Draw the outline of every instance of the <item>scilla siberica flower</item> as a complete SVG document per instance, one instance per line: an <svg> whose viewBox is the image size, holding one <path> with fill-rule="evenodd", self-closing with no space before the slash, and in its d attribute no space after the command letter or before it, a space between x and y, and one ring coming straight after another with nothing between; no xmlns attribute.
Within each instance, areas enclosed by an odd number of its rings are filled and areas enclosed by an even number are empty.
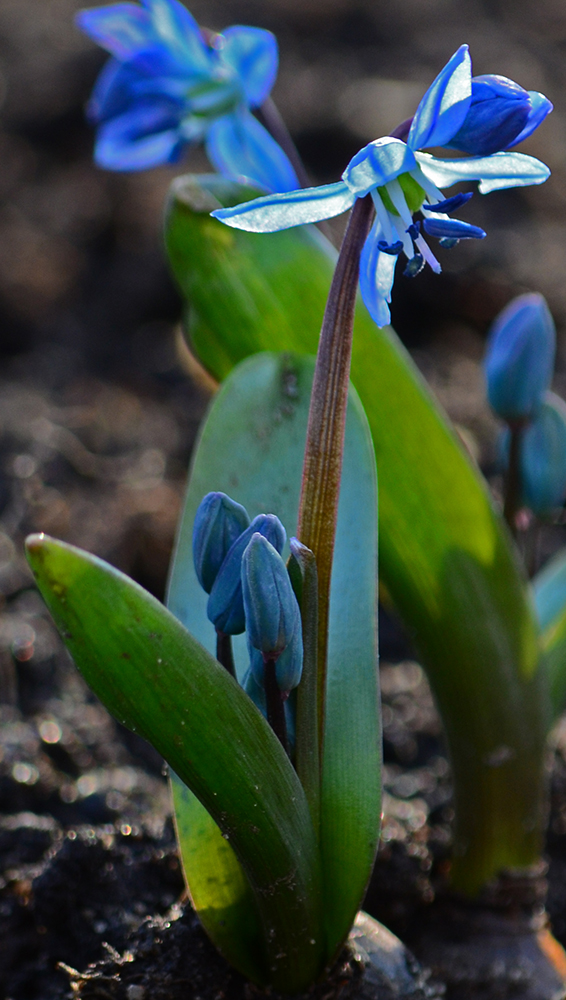
<svg viewBox="0 0 566 1000"><path fill-rule="evenodd" d="M482 229L449 217L450 213L465 203L472 193L445 198L441 189L465 180L478 180L480 193L511 187L542 183L549 177L550 170L535 158L515 152L497 152L490 155L458 159L442 159L420 151L426 147L447 146L460 132L472 108L471 63L467 45L463 45L451 58L421 100L411 124L406 141L389 136L374 140L355 155L337 183L265 197L231 208L217 210L211 214L229 226L255 232L272 232L333 217L350 209L356 200L370 194L375 207L376 218L363 249L360 262L360 287L365 304L378 326L385 326L390 320L389 304L397 257L403 252L409 260L404 273L414 277L427 262L437 274L441 269L423 234L439 238L444 246L453 246L462 238L483 238L486 234ZM490 130L490 117L484 114L482 121L483 130ZM422 212L422 222L412 219L415 212ZM496 112L499 103L492 99L489 103Z"/></svg>
<svg viewBox="0 0 566 1000"><path fill-rule="evenodd" d="M263 104L276 78L278 59L276 39L269 31L236 25L221 34L205 37L192 15L178 0L142 0L141 4L125 2L81 11L77 16L77 25L112 56L98 78L88 109L91 120L98 125L95 152L97 165L112 170L140 170L178 161L186 145L204 140L208 157L216 169L229 178L248 178L267 191L288 191L298 186L297 176L285 153L249 110Z"/></svg>

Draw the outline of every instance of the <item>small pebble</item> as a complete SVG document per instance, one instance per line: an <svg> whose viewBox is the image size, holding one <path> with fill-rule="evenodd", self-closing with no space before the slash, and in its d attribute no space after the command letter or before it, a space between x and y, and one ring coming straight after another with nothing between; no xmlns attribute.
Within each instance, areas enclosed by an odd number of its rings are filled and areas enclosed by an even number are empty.
<svg viewBox="0 0 566 1000"><path fill-rule="evenodd" d="M146 994L145 988L140 985L132 985L134 984L128 986L127 991L127 1000L145 1000Z"/></svg>

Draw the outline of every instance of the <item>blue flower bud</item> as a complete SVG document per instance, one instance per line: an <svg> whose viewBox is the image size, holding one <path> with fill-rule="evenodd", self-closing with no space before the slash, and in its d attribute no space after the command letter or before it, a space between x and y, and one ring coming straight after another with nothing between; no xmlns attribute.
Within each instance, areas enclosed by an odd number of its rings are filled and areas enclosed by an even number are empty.
<svg viewBox="0 0 566 1000"><path fill-rule="evenodd" d="M532 421L522 432L521 439L520 477L522 502L538 516L546 516L563 504L566 494L566 405L562 399L552 392L547 392L540 408ZM502 436L501 449L504 467L507 465L510 433L507 429Z"/></svg>
<svg viewBox="0 0 566 1000"><path fill-rule="evenodd" d="M286 537L285 528L274 514L260 514L255 518L247 529L233 543L222 564L210 593L207 608L207 615L218 631L232 635L244 633L246 625L242 592L241 571L242 557L254 533L258 533L268 539L278 552L282 551Z"/></svg>
<svg viewBox="0 0 566 1000"><path fill-rule="evenodd" d="M544 95L527 91L513 81L499 75L484 75L472 78L472 100L462 126L446 145L475 156L487 156L515 145L536 129L553 107Z"/></svg>
<svg viewBox="0 0 566 1000"><path fill-rule="evenodd" d="M241 534L251 524L246 509L222 492L211 492L206 495L199 506L195 518L193 530L193 553L196 576L206 593L210 593L221 566L231 546Z"/></svg>
<svg viewBox="0 0 566 1000"><path fill-rule="evenodd" d="M514 299L497 317L490 332L484 364L489 402L494 411L505 420L526 420L537 410L551 381L554 364L556 336L553 319L543 297L538 294L526 294Z"/></svg>
<svg viewBox="0 0 566 1000"><path fill-rule="evenodd" d="M276 670L277 681L281 691L289 691L299 683L302 669L302 640L300 610L285 565L280 555L266 539L258 534L254 534L244 554L242 562L242 585L248 642L251 647L259 651L264 659L277 659Z"/></svg>

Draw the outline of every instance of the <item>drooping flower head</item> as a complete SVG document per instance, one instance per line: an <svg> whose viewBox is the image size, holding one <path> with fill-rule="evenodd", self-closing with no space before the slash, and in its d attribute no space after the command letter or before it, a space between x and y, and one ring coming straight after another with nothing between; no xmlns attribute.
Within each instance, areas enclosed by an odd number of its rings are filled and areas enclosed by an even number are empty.
<svg viewBox="0 0 566 1000"><path fill-rule="evenodd" d="M441 271L440 265L425 239L425 235L439 238L442 245L452 247L462 238L482 238L487 234L481 229L449 216L472 196L470 192L446 198L441 189L463 181L479 180L479 192L484 194L498 189L542 183L549 177L550 170L536 158L514 152L496 152L471 158L443 159L421 151L428 147L446 147L465 130L464 125L473 126L476 147L482 130L493 139L492 117L484 111L478 118L474 109L470 55L464 44L451 58L422 98L412 121L405 141L390 135L371 142L355 155L337 183L265 197L231 208L217 210L212 214L227 225L253 232L272 232L333 217L351 208L356 199L371 195L375 208L376 218L363 249L360 262L360 287L365 304L378 326L385 326L390 320L389 306L396 262L401 253L409 259L404 274L415 276L427 262L436 273ZM532 101L532 129L541 122L540 108L546 99L539 95L541 101ZM496 117L501 115L497 98L485 101ZM508 130L504 136L505 145L519 141L520 135L510 139ZM522 118L513 125L525 132ZM417 211L423 217L419 220L413 219Z"/></svg>
<svg viewBox="0 0 566 1000"><path fill-rule="evenodd" d="M120 3L81 11L77 16L77 25L112 56L103 69L94 88L88 110L91 120L98 126L94 158L100 167L122 171L141 170L177 161L188 144L204 141L208 157L216 169L231 179L247 178L268 191L288 191L298 186L297 176L285 153L249 109L259 107L269 95L277 73L278 57L276 38L269 31L237 25L218 35L205 35L188 10L177 0L143 0L139 3Z"/></svg>

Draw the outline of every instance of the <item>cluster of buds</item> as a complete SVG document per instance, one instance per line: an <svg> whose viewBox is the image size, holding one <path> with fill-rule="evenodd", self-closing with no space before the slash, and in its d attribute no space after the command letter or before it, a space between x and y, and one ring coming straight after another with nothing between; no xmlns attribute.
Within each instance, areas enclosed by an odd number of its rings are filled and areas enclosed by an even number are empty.
<svg viewBox="0 0 566 1000"><path fill-rule="evenodd" d="M500 439L501 463L510 475L515 443L517 471L518 501L540 517L546 517L563 504L566 493L566 403L549 389L553 374L556 345L556 334L553 320L544 298L538 294L526 294L514 299L496 319L489 336L485 365L488 397L492 410L508 424Z"/></svg>
<svg viewBox="0 0 566 1000"><path fill-rule="evenodd" d="M193 550L195 570L200 584L208 594L207 615L217 631L217 657L235 675L231 653L230 636L246 633L251 666L243 680L244 688L268 719L282 742L286 745L288 729L292 729L292 713L287 702L290 692L298 686L302 674L303 649L300 611L281 552L286 540L286 531L275 514L260 514L251 521L245 508L221 492L211 492L203 499L196 514L193 532Z"/></svg>

